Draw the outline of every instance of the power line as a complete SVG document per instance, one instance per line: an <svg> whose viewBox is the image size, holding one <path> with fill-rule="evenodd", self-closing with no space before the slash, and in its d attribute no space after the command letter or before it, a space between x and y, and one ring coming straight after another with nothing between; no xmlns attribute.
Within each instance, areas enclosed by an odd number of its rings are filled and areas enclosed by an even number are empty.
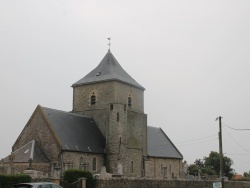
<svg viewBox="0 0 250 188"><path fill-rule="evenodd" d="M238 156L232 155L234 159L235 158L239 160L238 162L241 163L245 163L243 164L247 165L245 164L250 165L249 161L246 161L241 158L243 157L239 158ZM240 169L240 170L244 172L245 170L242 169L242 168L237 165L235 165L235 162L233 165ZM229 151L228 148L224 146L224 147L226 151L226 152ZM230 155L230 153L228 153L226 154Z"/></svg>
<svg viewBox="0 0 250 188"><path fill-rule="evenodd" d="M180 145L178 144L184 145L182 143L192 142L193 141L205 139L217 136L219 135L215 134L213 135L212 135L205 137L195 139L183 141L175 143L173 144L176 145ZM162 146L168 146L172 145L170 142L169 144L157 145L152 146L148 146L148 148L152 148L157 147L155 148L159 147L158 148ZM205 141L200 141L200 142L193 143L187 144L187 145L199 143L203 142ZM208 140L204 140L206 141Z"/></svg>
<svg viewBox="0 0 250 188"><path fill-rule="evenodd" d="M204 140L199 142L191 143L187 144L189 143L185 144L185 143L177 146L180 147L190 145L197 144L209 141L212 139L207 139L209 140Z"/></svg>
<svg viewBox="0 0 250 188"><path fill-rule="evenodd" d="M188 142L199 140L208 138L218 136L217 134L213 134L215 135L206 136L208 137L203 137L195 139L189 140L184 141L175 143L176 144Z"/></svg>
<svg viewBox="0 0 250 188"><path fill-rule="evenodd" d="M229 126L224 123L222 124L229 128L235 130L243 131L250 130L250 129L239 129L233 128Z"/></svg>
<svg viewBox="0 0 250 188"><path fill-rule="evenodd" d="M250 155L250 154L237 154L225 153L228 155L238 155L242 156L246 155Z"/></svg>
<svg viewBox="0 0 250 188"><path fill-rule="evenodd" d="M250 152L250 151L245 148L234 139L229 133L226 129L224 129L226 132L231 138L234 142L244 150L248 152Z"/></svg>

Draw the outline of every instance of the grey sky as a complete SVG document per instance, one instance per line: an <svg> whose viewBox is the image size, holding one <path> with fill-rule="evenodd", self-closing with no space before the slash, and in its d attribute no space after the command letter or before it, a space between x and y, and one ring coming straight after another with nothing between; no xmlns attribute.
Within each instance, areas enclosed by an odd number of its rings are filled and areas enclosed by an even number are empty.
<svg viewBox="0 0 250 188"><path fill-rule="evenodd" d="M148 122L150 126L161 127L175 144L190 165L197 158L207 157L211 150L218 151L218 122L214 121L219 115L223 116L222 122L233 128L250 128L250 52L250 1L237 0L195 0L123 1L112 0L104 1L88 1L44 0L40 1L24 0L1 0L0 5L0 84L1 88L0 107L0 159L11 153L11 148L38 104L51 108L68 111L72 109L72 84L80 79L97 66L108 50L107 37L111 37L111 51L123 68L138 82L146 88L145 95L145 112L148 116ZM234 131L223 126L223 139L224 153L234 161L233 168L240 173L250 170L250 131Z"/></svg>

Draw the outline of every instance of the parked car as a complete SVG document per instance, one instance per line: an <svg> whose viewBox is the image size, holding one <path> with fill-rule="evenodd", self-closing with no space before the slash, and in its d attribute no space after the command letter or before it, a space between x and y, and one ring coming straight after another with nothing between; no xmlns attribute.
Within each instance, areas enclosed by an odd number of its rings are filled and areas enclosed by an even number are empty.
<svg viewBox="0 0 250 188"><path fill-rule="evenodd" d="M62 188L62 187L56 184L55 184L48 182L37 182L35 183L21 183L12 185L12 188Z"/></svg>

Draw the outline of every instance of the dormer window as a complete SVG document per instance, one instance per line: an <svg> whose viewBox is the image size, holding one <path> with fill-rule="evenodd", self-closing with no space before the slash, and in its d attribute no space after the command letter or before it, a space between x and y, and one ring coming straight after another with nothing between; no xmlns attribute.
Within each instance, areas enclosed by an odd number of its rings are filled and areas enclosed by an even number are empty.
<svg viewBox="0 0 250 188"><path fill-rule="evenodd" d="M96 75L96 76L100 76L101 72L97 72Z"/></svg>
<svg viewBox="0 0 250 188"><path fill-rule="evenodd" d="M93 92L91 96L91 100L90 98L91 102L91 103L89 104L94 105L96 104L96 96L94 92Z"/></svg>
<svg viewBox="0 0 250 188"><path fill-rule="evenodd" d="M128 100L128 107L132 107L132 99L129 95Z"/></svg>

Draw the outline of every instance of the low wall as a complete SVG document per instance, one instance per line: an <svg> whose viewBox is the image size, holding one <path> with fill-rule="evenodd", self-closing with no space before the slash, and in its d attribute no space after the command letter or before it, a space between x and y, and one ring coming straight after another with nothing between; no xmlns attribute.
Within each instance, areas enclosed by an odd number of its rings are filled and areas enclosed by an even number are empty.
<svg viewBox="0 0 250 188"><path fill-rule="evenodd" d="M97 179L95 188L212 188L213 181L196 181L176 180L163 180L143 179L108 179L110 180ZM250 182L225 182L225 188L250 188Z"/></svg>

